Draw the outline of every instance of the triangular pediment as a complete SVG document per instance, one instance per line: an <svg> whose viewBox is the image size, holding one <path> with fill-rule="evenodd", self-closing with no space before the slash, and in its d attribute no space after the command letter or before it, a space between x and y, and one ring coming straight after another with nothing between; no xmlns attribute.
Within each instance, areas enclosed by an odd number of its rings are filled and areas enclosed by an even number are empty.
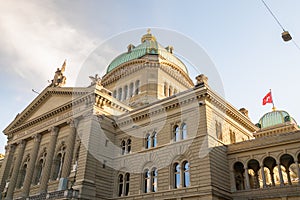
<svg viewBox="0 0 300 200"><path fill-rule="evenodd" d="M38 117L64 104L71 101L72 99L72 95L65 94L61 95L56 95L55 93L53 94L52 94L43 102L41 104L24 122L26 122Z"/></svg>
<svg viewBox="0 0 300 200"><path fill-rule="evenodd" d="M67 104L71 104L73 99L80 94L85 95L83 94L88 92L89 91L85 88L77 89L73 88L47 87L44 91L39 94L20 114L19 113L16 117L4 131L5 134L12 130L17 128L24 124L29 122L40 117L46 113L48 113L62 106Z"/></svg>

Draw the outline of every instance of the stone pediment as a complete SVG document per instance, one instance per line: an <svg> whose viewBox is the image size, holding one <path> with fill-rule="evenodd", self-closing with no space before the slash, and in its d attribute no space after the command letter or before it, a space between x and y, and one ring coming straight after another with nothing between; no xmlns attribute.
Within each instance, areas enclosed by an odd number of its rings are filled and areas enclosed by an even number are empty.
<svg viewBox="0 0 300 200"><path fill-rule="evenodd" d="M88 91L85 87L80 90L76 89L76 91L72 88L47 87L19 114L16 117L3 132L6 134L11 131L19 127L24 124L40 117L46 113L48 113L55 109L64 105L72 103L72 99L76 96L73 94L79 95L83 95L87 93L88 93Z"/></svg>

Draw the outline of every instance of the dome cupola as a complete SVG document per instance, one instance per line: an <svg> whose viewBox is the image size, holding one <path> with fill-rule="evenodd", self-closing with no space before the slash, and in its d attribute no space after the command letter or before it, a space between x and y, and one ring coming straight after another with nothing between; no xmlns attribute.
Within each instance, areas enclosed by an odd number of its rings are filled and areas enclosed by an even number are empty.
<svg viewBox="0 0 300 200"><path fill-rule="evenodd" d="M146 34L142 36L141 40L141 44L137 46L131 45L133 44L128 45L127 52L123 53L115 58L109 65L107 68L107 74L111 72L115 69L124 64L134 60L139 59L147 55L155 55L159 56L162 60L165 60L175 65L183 72L187 74L188 74L188 72L187 68L184 63L173 54L173 47L171 46L164 47L160 44L157 41L150 31L150 29L149 28Z"/></svg>
<svg viewBox="0 0 300 200"><path fill-rule="evenodd" d="M265 136L290 132L294 131L299 130L299 127L294 119L290 116L288 112L281 110L274 110L272 111L267 113L262 116L256 126L261 129L255 134L253 135L256 137L261 136Z"/></svg>

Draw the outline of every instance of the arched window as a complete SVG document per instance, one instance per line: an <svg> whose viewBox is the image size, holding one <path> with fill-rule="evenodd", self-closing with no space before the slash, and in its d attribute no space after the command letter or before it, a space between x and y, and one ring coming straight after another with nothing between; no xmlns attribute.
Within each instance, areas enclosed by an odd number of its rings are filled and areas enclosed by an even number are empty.
<svg viewBox="0 0 300 200"><path fill-rule="evenodd" d="M150 183L151 181L150 172L147 168L144 173L144 192L146 193L150 192Z"/></svg>
<svg viewBox="0 0 300 200"><path fill-rule="evenodd" d="M127 142L127 153L130 153L131 151L131 139L128 139Z"/></svg>
<svg viewBox="0 0 300 200"><path fill-rule="evenodd" d="M189 187L190 185L190 175L189 171L190 169L189 162L185 161L183 164L183 187Z"/></svg>
<svg viewBox="0 0 300 200"><path fill-rule="evenodd" d="M134 84L132 83L130 83L129 90L129 97L132 97L133 95L134 88Z"/></svg>
<svg viewBox="0 0 300 200"><path fill-rule="evenodd" d="M154 132L152 136L152 147L156 147L157 145L157 134L154 130Z"/></svg>
<svg viewBox="0 0 300 200"><path fill-rule="evenodd" d="M128 196L129 194L130 186L129 188L130 184L130 174L128 173L124 174L126 175L120 174L119 173L118 180L118 188L117 192L119 197L124 196Z"/></svg>
<svg viewBox="0 0 300 200"><path fill-rule="evenodd" d="M38 163L36 168L37 172L36 175L34 182L35 185L40 183L40 181L42 173L44 163L44 159L40 159Z"/></svg>
<svg viewBox="0 0 300 200"><path fill-rule="evenodd" d="M174 188L179 188L180 186L180 173L181 175L180 171L180 167L179 163L175 163L173 168L174 170Z"/></svg>
<svg viewBox="0 0 300 200"><path fill-rule="evenodd" d="M172 96L173 95L173 91L171 90L173 90L171 85L170 87L169 85L169 96Z"/></svg>
<svg viewBox="0 0 300 200"><path fill-rule="evenodd" d="M53 176L53 180L56 180L60 178L61 174L63 161L64 159L64 155L63 153L59 153L56 158L55 161L54 171Z"/></svg>
<svg viewBox="0 0 300 200"><path fill-rule="evenodd" d="M124 140L121 142L121 146L122 152L121 152L123 156L126 152L126 144Z"/></svg>
<svg viewBox="0 0 300 200"><path fill-rule="evenodd" d="M145 144L146 149L149 149L151 146L151 138L150 134L147 134L146 137L146 142L145 140L146 146Z"/></svg>
<svg viewBox="0 0 300 200"><path fill-rule="evenodd" d="M167 95L168 92L167 83L164 83L164 88L163 86L164 90L164 96L166 96L167 98L168 94Z"/></svg>
<svg viewBox="0 0 300 200"><path fill-rule="evenodd" d="M173 133L174 141L179 141L180 137L180 133L179 126L177 125L175 125L173 129Z"/></svg>
<svg viewBox="0 0 300 200"><path fill-rule="evenodd" d="M118 91L118 100L122 100L122 88L119 88Z"/></svg>
<svg viewBox="0 0 300 200"><path fill-rule="evenodd" d="M131 174L127 173L125 175L125 196L128 196L129 192L129 187L130 179L130 175Z"/></svg>
<svg viewBox="0 0 300 200"><path fill-rule="evenodd" d="M140 90L139 88L140 86L140 82L138 79L135 84L135 93L136 95L139 94Z"/></svg>
<svg viewBox="0 0 300 200"><path fill-rule="evenodd" d="M18 187L18 188L22 188L24 183L25 178L27 170L27 163L25 163L22 168L21 171L20 177L20 181Z"/></svg>
<svg viewBox="0 0 300 200"><path fill-rule="evenodd" d="M174 89L173 95L174 93L174 95L178 93L177 90L178 89Z"/></svg>
<svg viewBox="0 0 300 200"><path fill-rule="evenodd" d="M123 181L123 176L121 173L118 178L118 196L122 196L123 192L123 183L124 179Z"/></svg>
<svg viewBox="0 0 300 200"><path fill-rule="evenodd" d="M113 97L116 98L117 96L117 91L115 89L113 92Z"/></svg>
<svg viewBox="0 0 300 200"><path fill-rule="evenodd" d="M187 137L187 126L184 122L181 127L181 139L186 139Z"/></svg>
<svg viewBox="0 0 300 200"><path fill-rule="evenodd" d="M126 100L128 96L128 88L127 84L124 88L124 100Z"/></svg>
<svg viewBox="0 0 300 200"><path fill-rule="evenodd" d="M151 176L152 174L152 189L151 187L152 192L157 192L157 181L158 171L155 167L152 171Z"/></svg>
<svg viewBox="0 0 300 200"><path fill-rule="evenodd" d="M220 122L216 121L216 126L215 124L216 128L216 133L217 139L222 140L222 124Z"/></svg>

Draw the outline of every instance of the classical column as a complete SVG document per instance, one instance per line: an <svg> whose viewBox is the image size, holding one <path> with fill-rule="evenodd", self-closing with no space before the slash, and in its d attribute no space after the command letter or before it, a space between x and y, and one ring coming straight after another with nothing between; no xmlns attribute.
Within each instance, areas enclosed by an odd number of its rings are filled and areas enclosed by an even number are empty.
<svg viewBox="0 0 300 200"><path fill-rule="evenodd" d="M58 127L51 127L53 128L49 129L50 133L50 141L47 147L47 152L45 165L43 171L42 177L41 178L39 191L40 193L44 193L47 191L47 187L51 171L51 167L53 159L54 152L55 150L57 137L59 129Z"/></svg>
<svg viewBox="0 0 300 200"><path fill-rule="evenodd" d="M266 180L264 168L264 165L259 166L261 167L261 174L263 182L263 188L266 188Z"/></svg>
<svg viewBox="0 0 300 200"><path fill-rule="evenodd" d="M249 179L248 168L246 167L244 167L245 173L244 171L246 182L245 186L247 191L248 190L250 189L250 183Z"/></svg>
<svg viewBox="0 0 300 200"><path fill-rule="evenodd" d="M274 174L273 170L275 169L273 168L272 167L272 172L270 169L270 174L271 178L272 186L275 186Z"/></svg>
<svg viewBox="0 0 300 200"><path fill-rule="evenodd" d="M19 172L19 168L20 168L23 157L24 152L26 143L26 141L22 140L21 140L18 145L17 148L17 157L14 164L14 168L12 174L8 188L6 198L4 199L11 200L13 197L13 193L15 189L16 184Z"/></svg>
<svg viewBox="0 0 300 200"><path fill-rule="evenodd" d="M2 165L0 172L0 200L1 198L1 194L3 191L6 185L6 182L8 178L11 166L12 160L13 160L13 156L15 149L15 145L7 145L5 148L5 157L3 162Z"/></svg>
<svg viewBox="0 0 300 200"><path fill-rule="evenodd" d="M284 184L283 178L282 171L280 163L277 164L278 168L278 171L280 179L280 186L283 186Z"/></svg>
<svg viewBox="0 0 300 200"><path fill-rule="evenodd" d="M289 185L292 185L290 174L290 171L288 167L286 170L288 182Z"/></svg>
<svg viewBox="0 0 300 200"><path fill-rule="evenodd" d="M32 178L35 166L37 156L40 144L41 136L40 134L37 134L33 136L32 137L34 141L33 147L30 154L30 159L27 170L26 176L24 181L23 190L23 196L26 197L29 195L30 185L31 187Z"/></svg>
<svg viewBox="0 0 300 200"><path fill-rule="evenodd" d="M76 129L78 122L78 120L74 119L75 120L71 120L69 126L70 124L70 128L68 137L66 143L66 151L63 165L62 174L61 178L66 178L69 176L72 166L72 161L74 149L76 138Z"/></svg>

